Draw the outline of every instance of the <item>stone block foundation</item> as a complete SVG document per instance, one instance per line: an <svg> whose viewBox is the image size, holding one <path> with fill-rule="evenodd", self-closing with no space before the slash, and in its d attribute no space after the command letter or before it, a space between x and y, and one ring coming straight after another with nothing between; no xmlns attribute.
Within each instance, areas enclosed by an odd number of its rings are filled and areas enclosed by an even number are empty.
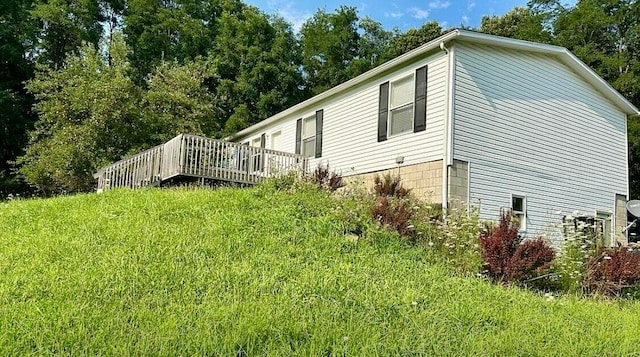
<svg viewBox="0 0 640 357"><path fill-rule="evenodd" d="M400 175L404 187L412 189L412 191L417 198L434 203L442 203L442 160L437 160L418 164L402 166L401 167L345 177L346 182L352 185L357 185L370 191L374 184L374 177L378 175L382 176L388 174L392 176ZM453 166L449 167L449 198L450 202L454 201L467 202L468 192L468 167L467 163L463 161L455 160Z"/></svg>

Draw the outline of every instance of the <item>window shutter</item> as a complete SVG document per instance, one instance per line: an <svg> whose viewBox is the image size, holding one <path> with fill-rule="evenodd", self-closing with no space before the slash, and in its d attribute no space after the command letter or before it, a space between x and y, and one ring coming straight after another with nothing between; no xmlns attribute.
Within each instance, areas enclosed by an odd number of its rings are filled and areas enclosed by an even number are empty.
<svg viewBox="0 0 640 357"><path fill-rule="evenodd" d="M414 115L414 132L417 132L426 130L426 111L427 77L427 66L418 68L416 71L415 90Z"/></svg>
<svg viewBox="0 0 640 357"><path fill-rule="evenodd" d="M265 158L264 160L265 155L264 150L261 150L261 151L258 161L259 159L259 169L261 172L264 171L264 164ZM260 138L260 146L261 148L265 148L266 146L266 135L267 134L263 133Z"/></svg>
<svg viewBox="0 0 640 357"><path fill-rule="evenodd" d="M315 158L320 158L322 155L322 146L323 124L323 109L316 111L316 126L315 149Z"/></svg>
<svg viewBox="0 0 640 357"><path fill-rule="evenodd" d="M301 145L302 125L302 119L298 119L296 123L296 137L295 150L295 154L300 154L301 152Z"/></svg>
<svg viewBox="0 0 640 357"><path fill-rule="evenodd" d="M389 87L389 82L386 82L380 85L379 96L379 103L378 126L378 132L377 141L379 142L387 140L387 130L388 114L389 116L388 109Z"/></svg>

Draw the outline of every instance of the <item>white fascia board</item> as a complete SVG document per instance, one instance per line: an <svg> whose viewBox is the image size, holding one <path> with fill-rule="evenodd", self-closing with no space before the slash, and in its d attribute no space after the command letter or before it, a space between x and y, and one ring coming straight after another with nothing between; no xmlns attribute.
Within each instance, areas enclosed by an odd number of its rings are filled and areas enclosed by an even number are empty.
<svg viewBox="0 0 640 357"><path fill-rule="evenodd" d="M360 84L374 77L426 53L439 48L439 43L449 41L459 35L459 30L454 30L421 46L385 63L328 90L309 99L291 107L226 138L231 140L243 137L256 131L294 113L303 111L307 108Z"/></svg>
<svg viewBox="0 0 640 357"><path fill-rule="evenodd" d="M264 120L238 132L226 138L228 140L242 138L260 129L278 121L290 115L307 110L307 108L360 84L402 64L431 51L438 48L441 43L446 43L453 40L458 40L490 45L517 50L546 54L557 56L559 60L581 76L628 115L640 115L640 110L630 102L589 67L564 47L508 38L460 29L455 29L448 33L360 75L309 99L293 106Z"/></svg>

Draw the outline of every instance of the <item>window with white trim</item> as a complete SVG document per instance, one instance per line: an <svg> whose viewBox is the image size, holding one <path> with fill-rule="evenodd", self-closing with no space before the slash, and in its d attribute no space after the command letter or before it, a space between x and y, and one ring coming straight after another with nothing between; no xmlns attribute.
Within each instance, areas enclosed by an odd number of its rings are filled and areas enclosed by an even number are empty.
<svg viewBox="0 0 640 357"><path fill-rule="evenodd" d="M513 216L519 226L520 231L526 231L526 197L518 195L512 195L511 200L511 208Z"/></svg>
<svg viewBox="0 0 640 357"><path fill-rule="evenodd" d="M412 73L411 75L398 79L389 83L390 88L389 93L389 114L388 135L391 136L414 130L413 129L414 111L414 93L415 89L414 76Z"/></svg>
<svg viewBox="0 0 640 357"><path fill-rule="evenodd" d="M280 143L281 135L281 131L278 131L271 134L271 139L270 148L274 150L280 150Z"/></svg>
<svg viewBox="0 0 640 357"><path fill-rule="evenodd" d="M301 148L301 154L307 157L315 157L316 141L316 119L315 115L302 119L302 126L301 139L302 143Z"/></svg>

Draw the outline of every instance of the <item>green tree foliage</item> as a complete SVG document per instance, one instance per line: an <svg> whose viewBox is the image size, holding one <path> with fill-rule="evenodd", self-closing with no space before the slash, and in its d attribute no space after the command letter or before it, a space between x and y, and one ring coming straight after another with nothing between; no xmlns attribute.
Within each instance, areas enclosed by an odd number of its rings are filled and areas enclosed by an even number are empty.
<svg viewBox="0 0 640 357"><path fill-rule="evenodd" d="M332 13L327 12L323 9L318 9L314 16L304 23L300 32L300 41L302 49L302 56L303 70L306 77L306 88L310 94L317 94L346 81L368 70L385 61L390 59L388 49L394 37L394 32L384 30L381 24L368 17L360 19L354 7L342 6Z"/></svg>
<svg viewBox="0 0 640 357"><path fill-rule="evenodd" d="M303 57L303 64L308 86L314 95L320 93L349 79L349 67L351 63L358 55L358 46L360 37L358 33L358 19L357 10L353 7L342 6L333 13L329 13L319 8L315 15L304 23L300 32Z"/></svg>
<svg viewBox="0 0 640 357"><path fill-rule="evenodd" d="M218 20L218 35L214 49L208 58L220 79L211 86L218 99L219 117L218 121L227 135L268 117L298 102L304 97L300 89L303 83L299 68L301 62L297 43L290 26L280 18L270 19L253 7L244 6L240 11L224 11Z"/></svg>
<svg viewBox="0 0 640 357"><path fill-rule="evenodd" d="M389 49L393 40L398 33L397 31L389 31L385 30L380 23L368 17L359 20L358 27L361 30L358 32L360 36L358 46L358 56L352 62L349 68L349 73L350 77L354 77L378 65L391 59Z"/></svg>
<svg viewBox="0 0 640 357"><path fill-rule="evenodd" d="M434 21L429 21L421 26L419 29L408 29L405 33L397 34L392 41L389 51L388 60L410 51L440 36L444 33L440 25Z"/></svg>
<svg viewBox="0 0 640 357"><path fill-rule="evenodd" d="M0 141L0 198L4 197L10 191L18 191L22 190L19 186L12 172L13 166L12 162L20 155L27 142L27 132L31 127L35 119L30 110L33 98L27 94L23 86L23 82L29 79L33 72L33 67L29 57L33 50L33 41L36 31L35 23L29 19L29 12L32 4L32 0L7 0L0 2Z"/></svg>
<svg viewBox="0 0 640 357"><path fill-rule="evenodd" d="M220 117L217 111L217 99L207 88L206 83L217 79L215 74L207 63L200 58L196 61L180 66L175 62L164 63L157 67L148 80L147 89L144 93L142 102L143 114L143 127L146 132L144 139L146 146L150 146L162 143L181 133L193 134L214 137L220 135L220 122L216 120Z"/></svg>
<svg viewBox="0 0 640 357"><path fill-rule="evenodd" d="M102 22L104 18L101 8L104 4L97 0L34 0L34 6L30 16L39 24L38 43L38 62L58 67L63 65L67 55L77 53L82 47L83 42L87 42L97 46L103 33Z"/></svg>
<svg viewBox="0 0 640 357"><path fill-rule="evenodd" d="M549 43L551 40L551 33L544 27L544 20L547 17L542 13L536 13L530 8L516 7L502 16L491 15L482 17L481 22L480 31L499 36L514 38L544 43Z"/></svg>
<svg viewBox="0 0 640 357"><path fill-rule="evenodd" d="M89 189L95 184L91 174L100 166L118 159L132 148L140 145L140 125L139 94L127 73L129 66L126 59L126 46L121 36L114 41L109 49L110 63L90 45L84 46L79 54L67 58L63 67L57 70L42 65L26 86L37 99L35 107L39 119L33 132L25 155L20 158L20 171L28 181L47 193L62 191L76 192Z"/></svg>
<svg viewBox="0 0 640 357"><path fill-rule="evenodd" d="M242 3L237 0L222 1L216 0L128 0L124 20L124 31L127 37L127 42L132 50L132 64L136 72L137 81L143 84L143 79L153 68L164 60L181 62L194 59L198 56L205 56L214 45L218 18L223 10L223 2L227 8L235 9L242 7Z"/></svg>

